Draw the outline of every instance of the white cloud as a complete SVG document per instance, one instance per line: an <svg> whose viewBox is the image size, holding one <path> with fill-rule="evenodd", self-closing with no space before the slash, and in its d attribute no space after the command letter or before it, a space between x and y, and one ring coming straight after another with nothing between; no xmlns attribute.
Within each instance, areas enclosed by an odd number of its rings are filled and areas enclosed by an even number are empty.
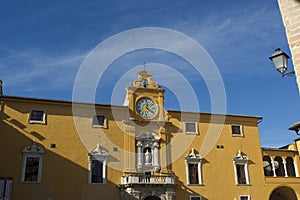
<svg viewBox="0 0 300 200"><path fill-rule="evenodd" d="M3 89L6 91L12 92L12 88L17 88L18 91L14 90L13 93L15 94L6 94L9 95L18 95L23 89L29 93L36 91L49 90L55 90L55 88L64 87L64 85L70 85L74 79L74 75L79 67L83 59L86 55L86 52L78 53L71 53L63 55L56 56L44 53L37 50L29 50L25 52L11 51L7 51L8 56L1 58L0 63L0 68L2 72L1 77L4 81L5 88Z"/></svg>

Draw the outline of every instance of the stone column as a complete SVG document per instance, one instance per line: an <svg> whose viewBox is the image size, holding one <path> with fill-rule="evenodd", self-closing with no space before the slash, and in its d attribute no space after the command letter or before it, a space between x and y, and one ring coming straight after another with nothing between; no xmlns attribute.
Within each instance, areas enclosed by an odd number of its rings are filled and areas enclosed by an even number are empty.
<svg viewBox="0 0 300 200"><path fill-rule="evenodd" d="M277 177L275 167L274 161L274 157L272 156L270 157L272 165L273 177Z"/></svg>
<svg viewBox="0 0 300 200"><path fill-rule="evenodd" d="M287 168L286 163L286 159L285 157L283 161L284 171L284 176L287 177L288 177Z"/></svg>
<svg viewBox="0 0 300 200"><path fill-rule="evenodd" d="M122 170L127 171L136 171L136 157L135 152L134 154L136 148L135 133L135 127L130 120L123 120L124 126L124 169Z"/></svg>
<svg viewBox="0 0 300 200"><path fill-rule="evenodd" d="M141 141L137 141L137 145L136 143L137 149L137 169L139 172L142 168L142 145L143 145Z"/></svg>
<svg viewBox="0 0 300 200"><path fill-rule="evenodd" d="M160 170L159 159L159 146L158 142L154 142L153 147L153 165L155 169L156 170L158 170L156 171Z"/></svg>
<svg viewBox="0 0 300 200"><path fill-rule="evenodd" d="M295 172L295 176L298 177L299 177L299 175L297 163L296 164L294 160L293 163L293 164Z"/></svg>

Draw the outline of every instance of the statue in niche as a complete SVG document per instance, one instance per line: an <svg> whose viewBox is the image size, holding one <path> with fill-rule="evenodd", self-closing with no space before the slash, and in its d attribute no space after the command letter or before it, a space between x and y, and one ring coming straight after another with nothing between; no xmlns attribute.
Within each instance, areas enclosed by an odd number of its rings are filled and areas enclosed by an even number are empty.
<svg viewBox="0 0 300 200"><path fill-rule="evenodd" d="M148 149L147 149L145 153L145 162L146 164L150 164L152 159L151 154Z"/></svg>

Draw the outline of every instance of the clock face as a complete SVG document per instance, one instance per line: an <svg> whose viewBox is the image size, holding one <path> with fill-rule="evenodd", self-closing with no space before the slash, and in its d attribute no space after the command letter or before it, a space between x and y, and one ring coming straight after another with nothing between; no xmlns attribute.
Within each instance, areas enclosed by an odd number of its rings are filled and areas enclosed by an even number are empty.
<svg viewBox="0 0 300 200"><path fill-rule="evenodd" d="M157 111L157 106L154 102L154 101L148 98L142 98L138 100L136 104L136 112L141 116L148 119L152 118L156 115Z"/></svg>

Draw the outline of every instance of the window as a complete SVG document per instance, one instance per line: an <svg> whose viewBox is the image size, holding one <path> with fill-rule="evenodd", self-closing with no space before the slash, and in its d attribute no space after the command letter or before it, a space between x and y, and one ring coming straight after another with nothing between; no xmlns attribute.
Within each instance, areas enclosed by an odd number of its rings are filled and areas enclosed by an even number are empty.
<svg viewBox="0 0 300 200"><path fill-rule="evenodd" d="M194 185L201 185L202 183L201 165L201 161L202 159L200 155L195 153L195 151L193 148L192 151L189 155L185 157L186 163L186 164L187 184Z"/></svg>
<svg viewBox="0 0 300 200"><path fill-rule="evenodd" d="M239 199L242 200L250 200L250 195L241 195Z"/></svg>
<svg viewBox="0 0 300 200"><path fill-rule="evenodd" d="M199 184L199 178L198 163L194 164L190 163L188 163L188 170L189 178L188 176L189 180L189 184Z"/></svg>
<svg viewBox="0 0 300 200"><path fill-rule="evenodd" d="M236 167L237 180L238 184L244 184L248 183L246 181L245 166L244 164L237 164Z"/></svg>
<svg viewBox="0 0 300 200"><path fill-rule="evenodd" d="M24 181L37 182L38 180L38 176L39 168L40 158L38 157L28 157L30 156L26 157L25 172Z"/></svg>
<svg viewBox="0 0 300 200"><path fill-rule="evenodd" d="M242 125L231 125L232 135L233 136L243 136L242 127Z"/></svg>
<svg viewBox="0 0 300 200"><path fill-rule="evenodd" d="M233 158L234 168L236 180L236 184L239 185L247 185L249 184L248 169L248 160L249 160L247 156L243 155L241 151L239 150L238 154Z"/></svg>
<svg viewBox="0 0 300 200"><path fill-rule="evenodd" d="M185 122L185 130L186 134L198 134L198 130L196 129L198 129L197 124L196 122Z"/></svg>
<svg viewBox="0 0 300 200"><path fill-rule="evenodd" d="M92 121L92 127L96 127L107 128L107 120L105 116L103 115L94 115Z"/></svg>
<svg viewBox="0 0 300 200"><path fill-rule="evenodd" d="M23 161L22 174L21 181L24 182L37 182L35 183L41 182L42 168L42 164L44 151L43 148L36 145L35 140L33 144L34 145L25 147L22 152L23 152Z"/></svg>
<svg viewBox="0 0 300 200"><path fill-rule="evenodd" d="M190 196L190 200L202 200L202 197L200 196Z"/></svg>
<svg viewBox="0 0 300 200"><path fill-rule="evenodd" d="M92 161L91 166L92 164L91 169L91 183L103 183L103 162L102 162L98 160L92 160L91 163Z"/></svg>
<svg viewBox="0 0 300 200"><path fill-rule="evenodd" d="M30 111L29 123L36 123L45 124L46 122L46 112L44 110L40 110L32 109Z"/></svg>
<svg viewBox="0 0 300 200"><path fill-rule="evenodd" d="M104 150L101 149L99 144L98 144L96 149L90 152L89 155L89 176L88 181L89 183L104 184L106 183L106 169L107 157L108 153Z"/></svg>
<svg viewBox="0 0 300 200"><path fill-rule="evenodd" d="M11 200L12 183L12 178L10 177L0 177L0 200Z"/></svg>

